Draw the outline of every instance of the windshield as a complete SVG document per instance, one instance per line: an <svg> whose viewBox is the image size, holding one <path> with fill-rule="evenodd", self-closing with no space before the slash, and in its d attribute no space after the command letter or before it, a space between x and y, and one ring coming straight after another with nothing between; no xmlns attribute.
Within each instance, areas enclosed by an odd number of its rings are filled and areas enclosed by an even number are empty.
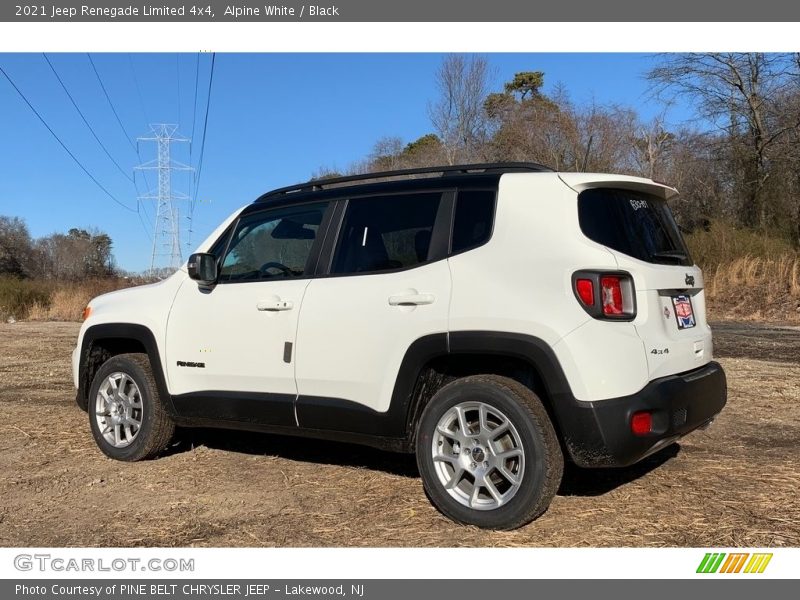
<svg viewBox="0 0 800 600"><path fill-rule="evenodd" d="M688 266L693 264L674 218L665 201L653 195L621 189L595 188L580 193L578 199L579 223L584 234L591 240L633 257L647 262Z"/></svg>

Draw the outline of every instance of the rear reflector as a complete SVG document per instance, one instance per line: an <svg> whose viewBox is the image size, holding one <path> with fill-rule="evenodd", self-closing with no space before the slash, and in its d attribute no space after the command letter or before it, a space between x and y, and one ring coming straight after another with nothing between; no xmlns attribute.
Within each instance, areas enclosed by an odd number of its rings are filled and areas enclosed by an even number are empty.
<svg viewBox="0 0 800 600"><path fill-rule="evenodd" d="M594 288L592 280L588 279L576 279L575 284L577 294L583 304L587 306L593 306L595 302Z"/></svg>
<svg viewBox="0 0 800 600"><path fill-rule="evenodd" d="M602 307L603 315L619 315L623 314L623 301L620 277L614 276L604 276L600 278L601 287Z"/></svg>
<svg viewBox="0 0 800 600"><path fill-rule="evenodd" d="M633 414L631 418L631 431L636 435L643 436L652 432L652 416L650 412L646 411L641 411Z"/></svg>

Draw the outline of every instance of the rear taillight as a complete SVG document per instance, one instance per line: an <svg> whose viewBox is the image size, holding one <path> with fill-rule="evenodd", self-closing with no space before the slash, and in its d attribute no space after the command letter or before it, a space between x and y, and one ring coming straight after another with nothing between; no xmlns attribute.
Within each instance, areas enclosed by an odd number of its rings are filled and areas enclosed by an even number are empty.
<svg viewBox="0 0 800 600"><path fill-rule="evenodd" d="M593 283L591 279L577 279L575 283L575 287L578 297L585 306L592 306L595 304L594 289Z"/></svg>
<svg viewBox="0 0 800 600"><path fill-rule="evenodd" d="M602 304L602 310L604 315L623 315L623 301L620 277L616 276L602 276L600 281Z"/></svg>
<svg viewBox="0 0 800 600"><path fill-rule="evenodd" d="M582 270L573 274L573 292L584 310L594 318L612 320L632 320L636 314L635 296L632 276L626 272L611 272Z"/></svg>

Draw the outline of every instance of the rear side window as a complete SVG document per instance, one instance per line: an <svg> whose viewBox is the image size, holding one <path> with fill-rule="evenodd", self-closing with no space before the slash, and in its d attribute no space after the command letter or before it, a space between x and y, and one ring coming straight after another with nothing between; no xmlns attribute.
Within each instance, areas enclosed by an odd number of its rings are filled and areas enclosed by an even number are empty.
<svg viewBox="0 0 800 600"><path fill-rule="evenodd" d="M357 273L372 273L412 267L427 261L430 249L433 230L442 194L436 193L402 194L352 199L348 201L341 232L335 253L331 272L336 274Z"/></svg>
<svg viewBox="0 0 800 600"><path fill-rule="evenodd" d="M492 230L495 206L495 192L490 190L463 190L458 192L453 230L452 247L452 253L458 253L482 245L490 238Z"/></svg>
<svg viewBox="0 0 800 600"><path fill-rule="evenodd" d="M653 263L690 266L692 262L677 225L665 201L655 196L627 190L596 188L580 192L578 200L579 223L584 234L591 240L638 259Z"/></svg>

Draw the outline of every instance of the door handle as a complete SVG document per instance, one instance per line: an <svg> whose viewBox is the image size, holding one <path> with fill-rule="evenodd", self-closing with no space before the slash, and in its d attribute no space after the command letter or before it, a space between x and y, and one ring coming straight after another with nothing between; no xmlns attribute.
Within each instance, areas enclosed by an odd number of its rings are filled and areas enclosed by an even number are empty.
<svg viewBox="0 0 800 600"><path fill-rule="evenodd" d="M258 302L256 306L259 311L267 311L274 312L291 310L293 308L293 304L291 301L277 300L270 300L266 301L262 301Z"/></svg>
<svg viewBox="0 0 800 600"><path fill-rule="evenodd" d="M435 296L432 294L406 294L402 295L394 295L389 297L388 302L390 306L422 305L432 304L435 300Z"/></svg>

